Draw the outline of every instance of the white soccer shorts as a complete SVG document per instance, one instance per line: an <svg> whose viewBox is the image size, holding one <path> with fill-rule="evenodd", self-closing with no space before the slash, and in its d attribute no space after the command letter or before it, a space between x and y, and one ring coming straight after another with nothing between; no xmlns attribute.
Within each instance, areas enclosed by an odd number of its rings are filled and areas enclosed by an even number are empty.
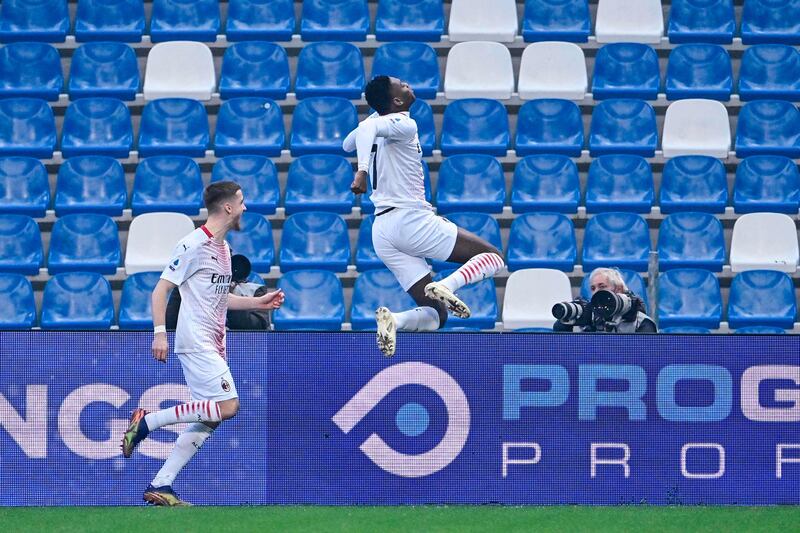
<svg viewBox="0 0 800 533"><path fill-rule="evenodd" d="M190 390L192 401L212 400L216 402L237 398L238 394L227 362L216 353L178 353L178 357L181 363L185 380Z"/></svg>

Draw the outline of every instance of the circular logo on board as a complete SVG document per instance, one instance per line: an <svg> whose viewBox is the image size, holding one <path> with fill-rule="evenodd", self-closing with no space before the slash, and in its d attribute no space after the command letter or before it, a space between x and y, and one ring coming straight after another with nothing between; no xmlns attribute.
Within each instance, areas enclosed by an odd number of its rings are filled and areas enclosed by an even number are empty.
<svg viewBox="0 0 800 533"><path fill-rule="evenodd" d="M224 392L229 392L231 388L229 382L227 382L227 380L223 378L221 381L221 387Z"/></svg>

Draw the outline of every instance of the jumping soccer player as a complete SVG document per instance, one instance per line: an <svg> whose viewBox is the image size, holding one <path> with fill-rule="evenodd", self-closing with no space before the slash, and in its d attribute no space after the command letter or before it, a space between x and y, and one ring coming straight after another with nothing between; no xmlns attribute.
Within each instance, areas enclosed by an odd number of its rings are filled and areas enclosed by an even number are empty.
<svg viewBox="0 0 800 533"><path fill-rule="evenodd" d="M279 290L257 297L244 297L228 294L232 276L229 245L224 240L228 230L239 230L241 215L246 209L240 186L233 181L211 183L204 191L204 201L209 213L206 223L179 242L152 295L152 309L154 328L152 355L157 361L166 362L169 348L164 323L169 292L178 286L182 300L175 336L175 351L180 361L185 379L191 393L191 402L150 413L138 408L132 412L129 425L122 442L123 456L129 459L135 447L153 431L163 426L180 423L190 424L178 437L171 454L144 493L142 499L151 504L165 506L189 505L177 496L171 486L179 471L186 465L221 422L237 415L239 403L236 387L226 360L226 310L277 309L282 305L285 295Z"/></svg>
<svg viewBox="0 0 800 533"><path fill-rule="evenodd" d="M378 256L393 273L405 291L411 295L418 307L404 312L393 312L382 306L376 312L378 346L385 356L393 356L396 348L396 331L432 331L444 326L449 308L457 317L468 318L471 311L454 293L463 286L494 276L504 265L500 251L484 240L434 213L433 207L426 201L422 164L422 152L418 139L416 122L410 117L409 110L416 97L408 84L392 77L376 76L365 87L366 102L376 111L347 136L343 142L343 149L348 152L357 151L358 168L350 189L356 194L367 193L367 177L371 173L372 197L376 213L372 233L373 246ZM461 263L461 267L440 282L432 282L431 269L424 258Z"/></svg>

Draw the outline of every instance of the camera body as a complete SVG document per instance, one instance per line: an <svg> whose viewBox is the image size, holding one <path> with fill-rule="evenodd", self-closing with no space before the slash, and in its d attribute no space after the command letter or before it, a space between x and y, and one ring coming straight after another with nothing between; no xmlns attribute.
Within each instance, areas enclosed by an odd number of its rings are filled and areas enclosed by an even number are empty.
<svg viewBox="0 0 800 533"><path fill-rule="evenodd" d="M615 332L620 321L634 321L639 310L644 307L642 300L632 293L616 293L606 290L596 291L590 300L579 298L569 302L561 302L554 305L551 311L554 317L563 324L582 327L589 331L606 332Z"/></svg>

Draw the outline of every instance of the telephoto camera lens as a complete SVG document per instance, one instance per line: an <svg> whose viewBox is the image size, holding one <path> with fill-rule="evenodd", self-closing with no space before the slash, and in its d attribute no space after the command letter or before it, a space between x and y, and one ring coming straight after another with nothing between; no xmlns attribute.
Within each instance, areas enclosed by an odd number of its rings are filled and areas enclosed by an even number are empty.
<svg viewBox="0 0 800 533"><path fill-rule="evenodd" d="M584 311L584 306L575 302L561 302L554 305L551 311L554 317L559 321L563 323L570 323L580 318Z"/></svg>
<svg viewBox="0 0 800 533"><path fill-rule="evenodd" d="M630 310L632 303L631 298L625 294L619 294L604 290L595 293L592 297L591 301L594 312L604 320L611 320L615 317L623 315Z"/></svg>

